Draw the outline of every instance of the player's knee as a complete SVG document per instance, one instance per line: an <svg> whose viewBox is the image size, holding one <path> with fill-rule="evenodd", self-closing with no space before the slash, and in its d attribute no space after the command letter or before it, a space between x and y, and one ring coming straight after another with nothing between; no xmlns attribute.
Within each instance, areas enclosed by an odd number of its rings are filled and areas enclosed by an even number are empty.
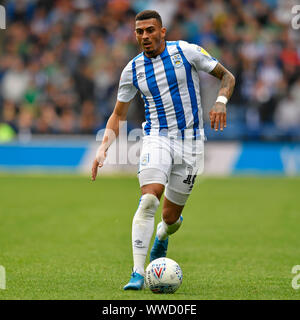
<svg viewBox="0 0 300 320"><path fill-rule="evenodd" d="M155 195L148 193L143 195L142 194L137 212L136 211L135 219L142 219L146 217L150 217L154 216L157 209L160 203L158 199Z"/></svg>
<svg viewBox="0 0 300 320"><path fill-rule="evenodd" d="M159 202L158 197L153 194L149 193L145 193L147 194L142 195L140 203L140 207L145 210L157 209L158 205L159 207Z"/></svg>
<svg viewBox="0 0 300 320"><path fill-rule="evenodd" d="M146 190L142 189L143 194L146 195L144 194L149 194L154 196L160 201L163 191L161 193L159 190L151 189Z"/></svg>
<svg viewBox="0 0 300 320"><path fill-rule="evenodd" d="M147 185L141 187L141 190L144 195L146 194L150 194L155 196L156 198L160 199L163 193L164 189L164 185L156 183Z"/></svg>

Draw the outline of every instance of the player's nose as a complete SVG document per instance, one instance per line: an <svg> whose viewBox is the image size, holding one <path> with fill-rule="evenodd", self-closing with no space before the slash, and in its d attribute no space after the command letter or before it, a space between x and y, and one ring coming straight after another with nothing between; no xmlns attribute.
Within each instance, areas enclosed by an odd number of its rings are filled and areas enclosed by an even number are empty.
<svg viewBox="0 0 300 320"><path fill-rule="evenodd" d="M148 33L144 32L142 36L142 39L145 40L149 39L149 37Z"/></svg>

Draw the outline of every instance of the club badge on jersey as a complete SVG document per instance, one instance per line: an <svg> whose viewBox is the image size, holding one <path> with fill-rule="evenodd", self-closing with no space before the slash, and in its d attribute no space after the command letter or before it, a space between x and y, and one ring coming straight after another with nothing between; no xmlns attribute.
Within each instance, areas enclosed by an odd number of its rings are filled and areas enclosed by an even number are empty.
<svg viewBox="0 0 300 320"><path fill-rule="evenodd" d="M183 65L183 61L181 56L180 54L176 54L171 56L172 62L174 67L178 68L182 66Z"/></svg>

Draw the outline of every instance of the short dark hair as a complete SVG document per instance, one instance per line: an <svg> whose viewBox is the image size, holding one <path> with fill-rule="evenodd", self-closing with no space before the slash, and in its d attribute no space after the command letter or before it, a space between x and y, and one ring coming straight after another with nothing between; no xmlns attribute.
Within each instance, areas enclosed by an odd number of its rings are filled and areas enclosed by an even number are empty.
<svg viewBox="0 0 300 320"><path fill-rule="evenodd" d="M160 15L157 11L153 10L144 10L137 14L135 18L135 21L142 20L153 19L151 18L157 19L160 24L162 27L162 20Z"/></svg>

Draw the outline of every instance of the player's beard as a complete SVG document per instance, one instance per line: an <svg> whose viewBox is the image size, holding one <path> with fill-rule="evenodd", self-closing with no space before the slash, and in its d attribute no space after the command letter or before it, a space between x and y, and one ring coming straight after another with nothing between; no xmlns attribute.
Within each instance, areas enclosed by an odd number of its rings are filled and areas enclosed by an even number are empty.
<svg viewBox="0 0 300 320"><path fill-rule="evenodd" d="M153 57L157 56L158 53L156 52L158 52L160 47L161 39L159 39L156 41L152 41L152 43L154 42L154 47L156 48L152 49L148 49L148 51L145 47L144 50L144 51L148 56Z"/></svg>
<svg viewBox="0 0 300 320"><path fill-rule="evenodd" d="M150 51L145 51L145 52L148 56L153 57L155 56L155 50L148 50Z"/></svg>

